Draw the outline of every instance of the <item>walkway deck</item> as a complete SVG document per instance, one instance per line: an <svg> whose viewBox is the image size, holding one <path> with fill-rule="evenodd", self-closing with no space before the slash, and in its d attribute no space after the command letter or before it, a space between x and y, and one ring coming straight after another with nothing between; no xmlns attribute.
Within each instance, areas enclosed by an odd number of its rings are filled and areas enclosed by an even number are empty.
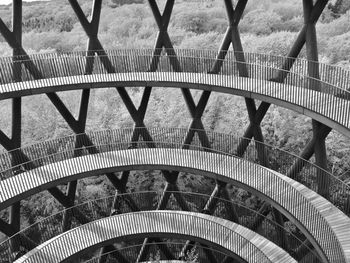
<svg viewBox="0 0 350 263"><path fill-rule="evenodd" d="M266 262L295 263L296 261L287 253L273 243L254 232L235 223L222 219L207 215L180 211L150 211L146 212L138 212L113 216L98 220L73 229L50 240L25 255L14 263L48 263L65 262L76 259L88 249L98 248L104 245L116 242L122 238L144 237L153 236L167 238L171 237L182 238L189 238L210 246L215 245L223 249L226 254L234 258L239 257L248 262Z"/></svg>
<svg viewBox="0 0 350 263"><path fill-rule="evenodd" d="M350 262L350 219L325 199L296 181L271 170L238 158L213 153L188 150L160 148L156 149L131 149L97 154L79 157L43 166L20 174L16 176L0 182L0 211L12 204L33 194L57 185L84 177L103 174L114 171L156 169L175 170L202 174L225 182L234 184L250 191L271 203L302 230L305 236L309 239L320 255L331 262Z"/></svg>
<svg viewBox="0 0 350 263"><path fill-rule="evenodd" d="M111 87L136 86L168 87L187 88L213 91L232 94L260 100L287 108L310 117L319 121L350 137L350 100L340 97L348 95L346 91L334 87L330 88L326 85L323 91L317 91L306 88L260 79L238 77L238 76L206 74L201 73L159 72L134 72L130 73L101 74L85 75L36 80L4 84L0 85L0 100L5 99L23 96L69 90L99 88ZM342 94L338 97L337 92Z"/></svg>

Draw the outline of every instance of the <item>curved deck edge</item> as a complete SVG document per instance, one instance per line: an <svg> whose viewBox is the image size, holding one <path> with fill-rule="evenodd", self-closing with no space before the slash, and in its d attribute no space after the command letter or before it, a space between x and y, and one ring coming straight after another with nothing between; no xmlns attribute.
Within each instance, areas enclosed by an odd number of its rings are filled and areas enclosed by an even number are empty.
<svg viewBox="0 0 350 263"><path fill-rule="evenodd" d="M134 236L141 237L149 236L166 237L170 236L192 238L194 240L210 246L214 245L224 250L225 253L235 258L238 256L248 262L270 262L293 263L297 262L290 255L270 241L269 241L258 234L233 222L207 215L190 212L176 211L148 211L146 212L138 212L118 215L94 221L69 231L54 238L41 245L20 258L15 263L43 263L66 262L77 258L81 254L88 249L101 247L103 245ZM63 250L61 249L64 244L71 244Z"/></svg>

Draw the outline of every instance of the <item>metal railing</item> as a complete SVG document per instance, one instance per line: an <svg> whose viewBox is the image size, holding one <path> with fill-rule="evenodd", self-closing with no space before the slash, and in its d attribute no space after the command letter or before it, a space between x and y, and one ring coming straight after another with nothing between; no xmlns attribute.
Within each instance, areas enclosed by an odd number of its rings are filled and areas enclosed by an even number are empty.
<svg viewBox="0 0 350 263"><path fill-rule="evenodd" d="M163 193L154 191L146 191L124 194L120 194L117 199L117 205L113 207L114 196L89 201L61 211L55 214L43 219L24 229L15 235L0 243L0 262L13 262L15 254L12 247L21 247L22 254L33 248L33 243L37 246L67 231L62 224L64 215L67 214L71 216L71 228L78 227L86 223L107 217L112 213L119 214L134 212L127 203L131 200L138 205L139 211L149 211L156 210ZM244 205L231 200L214 197L212 200L217 203L213 216L229 220L230 218L228 208L233 205L239 216L239 224L248 228L252 227L255 218L259 217L263 218L261 226L256 232L285 250L293 257L297 260L313 259L313 262L321 262L321 260L311 245L306 245L305 237L296 230L288 227L279 225L273 220ZM182 197L190 208L190 212L195 212L204 213L203 209L211 196L197 193L179 192L168 192L171 194L177 194ZM172 195L164 210L182 210ZM89 221L80 218L82 213L87 217ZM31 242L23 237L29 237Z"/></svg>
<svg viewBox="0 0 350 263"><path fill-rule="evenodd" d="M206 161L200 163L197 169L205 171L210 171L214 169L216 174L220 174L220 171L232 171L225 176L235 175L233 179L255 190L262 193L284 207L299 223L299 227L303 226L306 231L312 235L316 242L328 257L331 262L344 262L344 257L342 247L339 240L331 226L322 215L320 211L300 192L277 174L269 170L243 160L237 168L229 157L227 162L222 162L220 155L229 155L228 153L206 148L201 148L191 145L192 151L184 150L176 150L183 147L184 145L167 142L152 142L153 146L162 149L134 149L123 151L123 159L128 160L128 165L138 166L137 161L143 167L150 162L152 167L157 167L154 163L165 164L178 167L192 167L189 162L198 158L199 151L211 151L205 154ZM103 153L98 158L94 158L94 155L90 155L88 159L82 162L77 159L70 159L70 170L74 167L88 171L97 166L118 166L118 159L110 158L103 158ZM52 174L51 170L54 169L55 174L63 175L66 174L68 168L61 164L54 165L49 169L41 169L37 170L39 183L42 182L40 178L52 178ZM126 149L130 148L128 143L116 143L87 147L100 152L105 152ZM47 160L51 158L56 161L65 159L72 154L74 154L74 150L57 153L47 157ZM29 183L25 176L21 178L21 185L28 185L39 184L33 177ZM272 191L266 191L265 186L268 185L274 186ZM140 146L148 147L148 142L140 142ZM159 154L164 153L167 159L160 159ZM249 177L240 171L249 170ZM232 174L234 169L240 169Z"/></svg>
<svg viewBox="0 0 350 263"><path fill-rule="evenodd" d="M193 254L198 259L195 262L191 261L192 257L187 255L182 255L182 249L186 243L183 243L171 241L168 241L163 243L153 242L145 246L149 247L149 251L147 259L144 261L139 261L146 263L169 263L174 262L193 263L197 262L204 263L212 263L207 255L208 250L218 262L223 262L224 259L229 256L223 252L213 248L201 246L199 243L194 246ZM115 260L112 254L116 252L124 258L129 262L136 262L139 255L140 249L142 248L142 244L136 244L138 245L126 246L104 254L93 257L90 259L81 262L88 263L99 263L100 258L107 256L107 262L114 262ZM173 253L176 259L180 260L168 261L160 251L158 246L165 246ZM109 256L110 261L108 261Z"/></svg>
<svg viewBox="0 0 350 263"><path fill-rule="evenodd" d="M338 87L346 90L350 90L350 71L338 66L317 62L309 61L305 59L287 57L270 54L230 51L221 51L222 54L226 53L226 60L236 63L236 56L244 57L246 63L251 64L257 64L264 65L271 68L284 70L289 69L290 72L297 73L306 77L308 76L308 67L313 66L319 69L321 81ZM74 52L50 53L35 54L29 55L29 59L32 60L37 67L42 70L43 77L48 77L71 76L70 74L84 75L85 62L84 58L88 57L86 51L76 51ZM12 75L12 64L16 61L15 63L28 63L28 57L22 56L8 57L0 57L1 71L1 83L9 83L13 82ZM107 57L131 56L133 57L142 56L152 57L157 51L161 53L161 56L165 56L165 50L149 49L121 49L117 50L106 50ZM197 58L216 59L218 52L217 50L180 49L175 49L174 52L179 58ZM39 65L45 65L47 60L58 61L62 61L57 66L45 67ZM115 69L119 68L113 59L110 59ZM100 68L95 68L94 73L97 73ZM99 49L92 52L100 53ZM74 61L79 61L79 63L74 63ZM72 72L71 69L77 69ZM140 62L136 60L134 62ZM42 61L44 64L40 64Z"/></svg>
<svg viewBox="0 0 350 263"><path fill-rule="evenodd" d="M140 79L146 80L150 78L150 72L157 71L155 81L174 81L186 83L201 83L213 86L234 88L263 95L307 109L341 125L346 129L350 129L350 112L349 107L350 91L350 72L337 67L305 60L258 54L243 53L247 62L236 61L235 56L243 54L229 52L226 60L219 60L215 58L216 52L212 51L192 50L176 50L177 56L153 56L155 50L112 50L107 52L107 56L101 56L93 62L89 61L88 63L94 63L94 70L92 75L84 76L85 65L87 59L84 52L80 52L60 54L44 54L31 56L31 60L21 60L14 62L9 58L4 58L0 63L0 80L2 92L9 92L61 85L77 84L81 82L101 82L108 81L107 73L126 73L129 81ZM12 78L14 63L22 63L22 82L14 82ZM308 76L308 72L320 70L320 79ZM117 81L126 81L118 76L118 78L112 79L111 84ZM63 81L61 77L71 77ZM36 79L41 81L29 82ZM295 62L289 71L294 60Z"/></svg>
<svg viewBox="0 0 350 263"><path fill-rule="evenodd" d="M201 134L206 134L211 144L212 150L239 157L258 164L267 164L268 168L280 173L286 175L308 187L310 189L321 194L329 201L350 217L350 186L346 184L330 173L312 163L297 156L272 146L257 141L228 134L220 133L208 130L192 130ZM90 132L86 134L74 135L42 142L4 153L0 155L0 181L15 176L21 172L78 156L114 150L118 147L104 147L104 145L109 145L125 143L123 146L126 150L129 146L138 147L155 147L151 141L141 141L128 144L133 133L133 129L129 129L107 130L94 132ZM136 128L141 136L146 138L150 137L159 142L163 142L163 144L158 144L157 147L177 147L198 149L201 145L197 135L191 145L181 146L189 129L179 128ZM250 145L244 153L238 153L237 150L238 145L243 142ZM91 145L91 147L79 149L75 149L77 139L83 145ZM299 169L291 169L292 165L299 162ZM259 151L264 152L263 160L259 159ZM19 164L13 167L12 163ZM2 189L5 193L8 189ZM96 150L93 145L97 146Z"/></svg>
<svg viewBox="0 0 350 263"><path fill-rule="evenodd" d="M249 262L273 262L268 256L269 253L277 253L291 262L292 258L288 257L283 251L275 248L275 251L265 247L251 237L246 237L243 235L249 231L234 224L228 224L224 221L210 216L202 216L197 214L180 211L140 211L142 212L129 213L97 220L73 229L47 242L39 248L28 253L20 262L46 263L51 260L59 262L66 260L72 260L76 258L92 247L101 247L103 242L109 242L109 243L121 241L126 237L139 238L147 236L155 236L161 238L167 238L171 236L182 239L190 237L206 245L218 247L233 258L237 254L245 260ZM74 244L69 250L62 250L62 246L66 246L68 241ZM192 222L196 227L189 228L182 222ZM207 233L209 227L213 234ZM87 233L89 233L89 237L85 238ZM117 227L125 226L121 228Z"/></svg>

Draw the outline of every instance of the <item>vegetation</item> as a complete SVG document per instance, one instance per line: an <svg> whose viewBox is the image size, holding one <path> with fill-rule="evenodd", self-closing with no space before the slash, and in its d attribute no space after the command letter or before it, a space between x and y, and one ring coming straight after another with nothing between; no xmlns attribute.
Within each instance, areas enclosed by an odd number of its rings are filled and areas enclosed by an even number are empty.
<svg viewBox="0 0 350 263"><path fill-rule="evenodd" d="M181 262L188 263L198 263L200 262L198 258L199 258L199 255L196 247L193 247L191 250L187 251L187 253L184 258ZM160 250L157 250L154 256L152 252L150 255L149 260L150 263L160 263L161 261L161 259Z"/></svg>

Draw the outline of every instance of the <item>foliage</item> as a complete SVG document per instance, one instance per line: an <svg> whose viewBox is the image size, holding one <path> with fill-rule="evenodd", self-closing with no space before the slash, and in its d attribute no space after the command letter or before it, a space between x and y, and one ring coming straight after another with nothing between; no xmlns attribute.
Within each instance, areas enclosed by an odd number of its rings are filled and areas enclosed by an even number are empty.
<svg viewBox="0 0 350 263"><path fill-rule="evenodd" d="M195 47L198 49L202 49L206 50L211 49L215 49L219 44L223 36L222 35L215 32L208 32L210 33L205 33L186 37L181 43L179 47L179 48L186 49Z"/></svg>
<svg viewBox="0 0 350 263"><path fill-rule="evenodd" d="M258 9L248 13L248 14L244 16L240 25L241 30L245 33L249 32L258 35L267 35L272 33L278 31L282 20L281 16L273 11L267 11L262 9Z"/></svg>
<svg viewBox="0 0 350 263"><path fill-rule="evenodd" d="M292 44L296 37L296 33L281 31L283 32L276 32L269 35L262 36L258 36L251 34L242 36L242 41L244 48L245 46L245 51L249 52L267 54L271 54L285 56L287 55L289 51Z"/></svg>
<svg viewBox="0 0 350 263"><path fill-rule="evenodd" d="M113 8L120 6L128 4L141 4L145 1L143 0L111 0L112 4L115 4L111 6L115 7Z"/></svg>
<svg viewBox="0 0 350 263"><path fill-rule="evenodd" d="M327 7L332 12L332 16L336 18L340 17L341 15L346 13L350 8L350 2L347 0L335 0L337 1L330 2Z"/></svg>
<svg viewBox="0 0 350 263"><path fill-rule="evenodd" d="M323 38L329 39L336 36L341 35L350 31L350 11L347 12L347 13L332 21L328 23L322 23L317 25L317 30L320 37Z"/></svg>
<svg viewBox="0 0 350 263"><path fill-rule="evenodd" d="M334 37L328 41L327 46L326 54L330 59L332 63L344 60L350 61L350 32L347 32L347 33L340 35Z"/></svg>
<svg viewBox="0 0 350 263"><path fill-rule="evenodd" d="M187 252L183 260L181 260L181 262L188 263L199 263L199 254L196 247L194 246L191 250L187 251ZM151 253L149 258L149 262L152 263L159 263L161 260L160 252L157 248L157 250L155 254Z"/></svg>

